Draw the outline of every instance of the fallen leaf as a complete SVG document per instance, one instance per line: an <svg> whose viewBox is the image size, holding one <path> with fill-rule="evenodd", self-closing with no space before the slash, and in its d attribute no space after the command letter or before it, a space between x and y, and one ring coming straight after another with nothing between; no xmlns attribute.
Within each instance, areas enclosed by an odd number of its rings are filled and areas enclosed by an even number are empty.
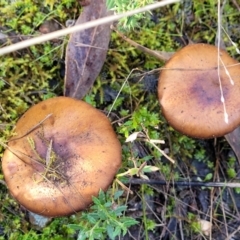
<svg viewBox="0 0 240 240"><path fill-rule="evenodd" d="M236 129L229 133L225 135L225 137L231 147L235 153L239 163L240 163L240 127L237 127Z"/></svg>
<svg viewBox="0 0 240 240"><path fill-rule="evenodd" d="M144 173L155 172L159 170L159 168L155 166L144 166L143 171Z"/></svg>
<svg viewBox="0 0 240 240"><path fill-rule="evenodd" d="M202 231L204 235L209 236L212 230L212 223L208 221L201 219L199 220L201 231Z"/></svg>
<svg viewBox="0 0 240 240"><path fill-rule="evenodd" d="M65 78L64 95L75 98L82 99L90 89L100 72L103 65L105 61L109 43L111 30L109 24L107 24L84 30L80 32L76 32L71 35L67 48L66 53L66 71ZM80 24L106 16L110 14L107 11L106 4L106 0L100 0L96 1L92 0L88 5L83 7L83 11L75 24Z"/></svg>
<svg viewBox="0 0 240 240"><path fill-rule="evenodd" d="M141 132L135 132L133 133L126 138L125 142L132 142L136 140L138 136Z"/></svg>

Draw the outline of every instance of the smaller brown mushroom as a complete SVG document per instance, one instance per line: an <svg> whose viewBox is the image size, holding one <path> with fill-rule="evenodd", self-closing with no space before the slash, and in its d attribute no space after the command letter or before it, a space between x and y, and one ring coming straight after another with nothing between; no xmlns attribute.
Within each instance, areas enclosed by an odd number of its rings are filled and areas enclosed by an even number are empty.
<svg viewBox="0 0 240 240"><path fill-rule="evenodd" d="M218 49L214 46L206 44L193 44L187 46L175 53L171 59L167 62L162 71L160 76L158 88L158 94L161 107L165 117L171 126L180 132L189 136L197 138L210 138L222 136L234 130L240 123L240 105L239 101L240 91L240 66L237 61L230 57L227 52L219 49L221 61L218 61ZM222 93L221 95L220 81L221 81Z"/></svg>
<svg viewBox="0 0 240 240"><path fill-rule="evenodd" d="M8 146L4 153L2 161L2 167L6 183L11 193L21 205L33 212L41 215L50 217L68 215L86 208L92 203L92 196L97 196L100 189L106 190L112 181L121 164L121 146L113 129L110 122L105 115L85 102L66 97L58 97L46 100L30 108L19 120L16 125L15 131L16 135L9 141Z"/></svg>

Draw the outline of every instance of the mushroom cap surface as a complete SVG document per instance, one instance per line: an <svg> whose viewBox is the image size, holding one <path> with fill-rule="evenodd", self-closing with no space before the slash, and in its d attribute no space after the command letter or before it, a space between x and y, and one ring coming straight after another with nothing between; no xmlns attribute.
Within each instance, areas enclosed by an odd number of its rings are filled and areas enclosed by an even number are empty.
<svg viewBox="0 0 240 240"><path fill-rule="evenodd" d="M68 215L87 208L92 203L92 196L98 196L99 190L106 190L111 183L121 164L121 145L107 117L102 113L90 105L82 101L66 97L57 97L43 101L32 107L18 120L15 130L16 135L9 141L8 146L4 153L2 161L2 167L7 185L11 193L17 201L27 209L38 214L51 217Z"/></svg>
<svg viewBox="0 0 240 240"><path fill-rule="evenodd" d="M218 49L214 46L206 44L193 44L187 46L176 52L173 56L165 65L160 75L158 90L158 95L163 114L171 126L180 132L189 136L199 138L210 138L222 136L232 131L240 124L240 66L237 61L230 57L226 51L220 50L221 61L218 76ZM223 102L221 100L221 95L219 81L219 75L221 80L223 95L228 116L228 123L225 123ZM233 81L234 85L231 82L229 75Z"/></svg>

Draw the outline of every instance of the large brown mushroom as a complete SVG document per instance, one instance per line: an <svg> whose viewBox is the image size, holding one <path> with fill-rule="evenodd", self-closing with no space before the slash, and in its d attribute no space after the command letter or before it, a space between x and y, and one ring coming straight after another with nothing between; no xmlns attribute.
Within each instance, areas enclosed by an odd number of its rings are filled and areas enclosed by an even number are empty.
<svg viewBox="0 0 240 240"><path fill-rule="evenodd" d="M6 182L11 193L26 209L44 216L61 216L70 214L86 208L92 203L92 196L97 196L100 189L106 190L112 181L121 164L121 146L112 128L111 124L105 115L88 104L82 101L66 97L58 97L46 100L30 108L19 120L16 125L15 131L15 135L9 142L2 160L2 167Z"/></svg>
<svg viewBox="0 0 240 240"><path fill-rule="evenodd" d="M160 75L158 90L160 104L164 115L171 126L180 132L189 136L199 138L209 138L222 136L234 130L240 124L240 106L239 102L240 92L240 66L237 61L230 57L226 51L220 49L220 60L218 57L218 49L214 46L206 44L193 44L185 47L173 55L173 56L166 64ZM222 86L222 93L221 95L220 81Z"/></svg>

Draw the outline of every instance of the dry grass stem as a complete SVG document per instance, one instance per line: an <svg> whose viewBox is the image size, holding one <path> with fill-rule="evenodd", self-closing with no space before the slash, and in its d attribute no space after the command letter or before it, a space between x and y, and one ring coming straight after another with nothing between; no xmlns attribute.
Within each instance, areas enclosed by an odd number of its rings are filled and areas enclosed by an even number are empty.
<svg viewBox="0 0 240 240"><path fill-rule="evenodd" d="M0 55L2 55L16 51L33 45L39 44L46 41L61 37L70 34L74 32L81 31L87 29L104 24L110 23L118 20L124 17L126 17L134 15L139 13L148 11L161 7L174 3L180 2L180 0L163 0L163 1L148 5L144 7L130 11L121 14L113 15L99 19L85 23L80 25L76 25L72 27L60 30L47 34L42 35L34 38L23 41L0 49Z"/></svg>

